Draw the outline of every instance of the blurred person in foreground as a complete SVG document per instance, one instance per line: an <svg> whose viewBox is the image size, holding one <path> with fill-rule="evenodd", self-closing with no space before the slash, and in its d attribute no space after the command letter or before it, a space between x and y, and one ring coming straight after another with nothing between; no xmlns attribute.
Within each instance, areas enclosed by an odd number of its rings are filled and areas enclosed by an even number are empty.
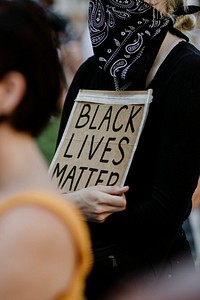
<svg viewBox="0 0 200 300"><path fill-rule="evenodd" d="M182 227L183 222L189 216L192 205L192 195L198 182L200 161L200 103L199 99L200 91L200 53L198 49L188 42L188 38L176 27L178 19L180 28L186 27L190 31L194 25L193 19L189 16L200 9L197 7L188 7L185 0L128 0L124 1L110 0L90 0L89 11L89 27L94 53L78 70L70 87L63 110L58 140L59 144L75 99L80 89L101 90L153 90L153 99L125 184L129 186L129 190L126 194L127 205L125 210L106 217L100 224L88 218L93 243L94 265L87 282L86 296L89 300L100 299L111 289L128 277L136 277L142 274L158 279L161 275L170 280L175 280L177 267L185 264L186 256L194 272L194 264L189 244ZM81 204L86 210L87 203L83 200Z"/></svg>
<svg viewBox="0 0 200 300"><path fill-rule="evenodd" d="M41 131L47 123L52 114L56 113L61 92L61 73L57 50L52 39L51 30L43 9L35 3L27 0L0 0L0 143L0 243L0 299L8 300L50 300L54 299L79 300L83 298L86 277L91 267L92 259L89 233L83 217L75 207L63 200L51 183L48 177L46 164L35 144L35 138Z"/></svg>
<svg viewBox="0 0 200 300"><path fill-rule="evenodd" d="M162 277L156 281L152 279L138 278L135 280L131 280L129 277L129 280L122 282L116 286L111 293L101 300L199 300L200 290L200 284L199 286L200 278L200 273L191 272L190 267L187 266L187 261L185 264L181 269L177 267L176 272L176 276L175 280L168 280Z"/></svg>

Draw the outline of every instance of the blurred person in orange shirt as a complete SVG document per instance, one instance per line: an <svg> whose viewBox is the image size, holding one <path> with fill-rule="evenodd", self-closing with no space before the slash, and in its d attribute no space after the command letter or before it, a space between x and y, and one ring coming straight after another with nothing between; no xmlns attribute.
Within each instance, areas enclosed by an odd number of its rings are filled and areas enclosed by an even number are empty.
<svg viewBox="0 0 200 300"><path fill-rule="evenodd" d="M77 300L83 300L85 281L91 267L92 259L89 233L84 218L74 206L62 198L48 177L48 168L40 152L35 145L35 138L47 124L52 115L57 113L62 87L61 70L57 50L49 22L43 9L34 2L27 0L0 0L0 144L0 201L0 263L1 267L0 278L0 299L11 300L50 300L54 299Z"/></svg>

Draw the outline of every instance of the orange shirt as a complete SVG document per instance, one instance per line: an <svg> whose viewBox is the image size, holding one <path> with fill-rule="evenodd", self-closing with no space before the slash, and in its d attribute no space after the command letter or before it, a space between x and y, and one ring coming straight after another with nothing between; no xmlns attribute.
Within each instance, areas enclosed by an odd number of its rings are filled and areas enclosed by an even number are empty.
<svg viewBox="0 0 200 300"><path fill-rule="evenodd" d="M66 224L66 226L71 233L73 237L79 253L79 257L80 261L71 284L70 289L67 290L65 295L60 300L82 300L84 296L85 280L91 268L92 264L92 258L90 238L89 232L85 221L83 217L79 212L72 204L65 200L60 197L55 193L39 190L35 190L14 195L8 199L1 202L0 207L0 216L5 213L9 210L17 206L29 204L44 208L52 212L60 219Z"/></svg>

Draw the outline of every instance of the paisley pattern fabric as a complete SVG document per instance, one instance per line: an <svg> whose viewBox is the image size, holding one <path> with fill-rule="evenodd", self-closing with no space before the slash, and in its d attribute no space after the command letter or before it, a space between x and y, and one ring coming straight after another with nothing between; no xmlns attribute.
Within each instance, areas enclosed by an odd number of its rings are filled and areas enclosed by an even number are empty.
<svg viewBox="0 0 200 300"><path fill-rule="evenodd" d="M142 0L90 0L89 9L89 27L92 44L95 56L97 56L99 61L99 66L111 75L115 79L122 82L126 80L136 80L142 76L144 77L148 70L153 62L163 40L169 28L173 26L172 20L163 16L162 14L147 3Z"/></svg>

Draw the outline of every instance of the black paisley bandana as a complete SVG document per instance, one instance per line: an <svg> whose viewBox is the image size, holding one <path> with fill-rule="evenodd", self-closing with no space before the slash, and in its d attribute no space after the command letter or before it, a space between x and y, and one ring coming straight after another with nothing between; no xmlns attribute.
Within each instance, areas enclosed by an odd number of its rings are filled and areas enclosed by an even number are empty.
<svg viewBox="0 0 200 300"><path fill-rule="evenodd" d="M134 83L136 84L137 88L144 88L146 77L153 63L161 45L168 31L173 28L173 23L172 19L166 17L147 3L142 0L90 0L89 7L89 27L91 40L95 56L99 59L99 67L109 74L114 80L116 90L121 89L125 89Z"/></svg>

